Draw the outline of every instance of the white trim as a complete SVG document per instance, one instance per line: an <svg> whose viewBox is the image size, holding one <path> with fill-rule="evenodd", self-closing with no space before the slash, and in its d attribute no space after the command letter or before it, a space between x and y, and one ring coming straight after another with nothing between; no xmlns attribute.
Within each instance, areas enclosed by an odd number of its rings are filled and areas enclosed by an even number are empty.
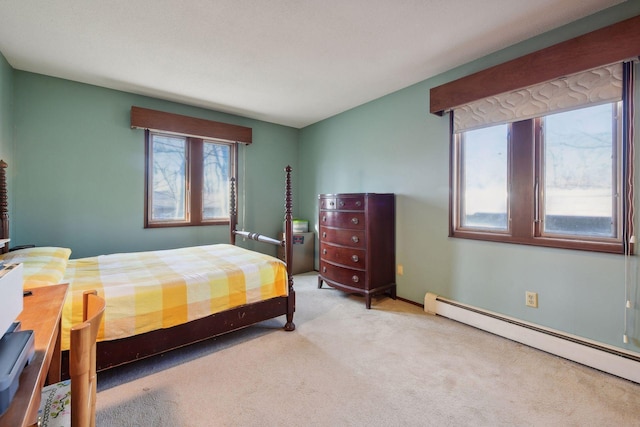
<svg viewBox="0 0 640 427"><path fill-rule="evenodd" d="M429 312L434 311L438 315L452 319L547 352L635 382L640 384L640 353L631 352L601 343L502 315L436 296L434 305L434 294L428 293L424 298L431 301Z"/></svg>

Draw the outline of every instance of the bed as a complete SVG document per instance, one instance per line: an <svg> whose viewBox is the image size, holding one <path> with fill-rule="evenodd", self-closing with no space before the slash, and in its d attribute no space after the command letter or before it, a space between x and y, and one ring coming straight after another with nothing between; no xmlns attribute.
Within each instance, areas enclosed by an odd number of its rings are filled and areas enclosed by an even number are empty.
<svg viewBox="0 0 640 427"><path fill-rule="evenodd" d="M31 247L8 251L5 247L1 256L5 262L22 262L24 267L24 287L29 288L69 282L69 290L63 311L62 327L63 375L67 364L69 343L68 329L82 317L82 294L84 290L95 289L107 300L104 320L98 336L97 353L97 370L103 370L164 352L281 316L287 316L283 328L287 331L294 330L295 295L291 265L271 256L236 246L236 236L285 247L285 259L292 260L292 221L291 168L287 166L285 184L285 232L283 240L273 239L256 233L237 230L236 190L233 180L231 186L230 243L134 253L113 254L71 260L71 249L59 247ZM6 163L0 163L0 239L9 238L6 181Z"/></svg>

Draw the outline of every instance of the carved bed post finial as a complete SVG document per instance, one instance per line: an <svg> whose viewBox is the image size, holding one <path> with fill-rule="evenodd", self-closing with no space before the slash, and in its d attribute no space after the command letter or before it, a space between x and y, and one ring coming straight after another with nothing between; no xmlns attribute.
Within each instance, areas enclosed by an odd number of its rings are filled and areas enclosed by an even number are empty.
<svg viewBox="0 0 640 427"><path fill-rule="evenodd" d="M0 160L0 216L1 228L0 226L1 239L9 239L9 227L8 204L6 169L8 165L4 160ZM1 250L2 253L6 253L9 249L9 245L7 243Z"/></svg>
<svg viewBox="0 0 640 427"><path fill-rule="evenodd" d="M288 279L288 286L289 292L287 312L287 321L284 328L285 330L290 331L295 330L295 325L293 322L293 315L295 311L295 293L293 285L293 237L292 214L292 198L291 175L292 169L290 165L285 168L286 176L285 203L285 257Z"/></svg>
<svg viewBox="0 0 640 427"><path fill-rule="evenodd" d="M230 244L235 245L236 236L235 235L235 230L237 222L237 217L236 194L236 183L235 177L232 177L230 181L230 222L229 226L230 232Z"/></svg>

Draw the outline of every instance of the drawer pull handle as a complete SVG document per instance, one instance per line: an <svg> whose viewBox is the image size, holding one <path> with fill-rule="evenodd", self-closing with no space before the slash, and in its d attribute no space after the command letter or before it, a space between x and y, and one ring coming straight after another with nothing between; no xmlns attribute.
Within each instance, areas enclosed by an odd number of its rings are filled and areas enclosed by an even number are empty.
<svg viewBox="0 0 640 427"><path fill-rule="evenodd" d="M323 216L322 219L323 222L326 222L326 216Z"/></svg>
<svg viewBox="0 0 640 427"><path fill-rule="evenodd" d="M323 254L326 255L327 254L327 250L325 249L323 249Z"/></svg>
<svg viewBox="0 0 640 427"><path fill-rule="evenodd" d="M339 203L340 205L340 207L344 207L345 204L344 201L341 200Z"/></svg>
<svg viewBox="0 0 640 427"><path fill-rule="evenodd" d="M326 238L327 234L326 236L326 232L323 232L322 234L323 238Z"/></svg>
<svg viewBox="0 0 640 427"><path fill-rule="evenodd" d="M362 203L360 202L362 201L357 200L359 201L356 201L355 205L358 207L360 207Z"/></svg>
<svg viewBox="0 0 640 427"><path fill-rule="evenodd" d="M359 281L359 277L356 275L355 274L352 278L352 281L356 283L360 282Z"/></svg>
<svg viewBox="0 0 640 427"><path fill-rule="evenodd" d="M359 222L358 218L354 217L355 218L352 218L351 222L354 224L358 224Z"/></svg>
<svg viewBox="0 0 640 427"><path fill-rule="evenodd" d="M326 273L327 270L326 267L323 267L323 273Z"/></svg>
<svg viewBox="0 0 640 427"><path fill-rule="evenodd" d="M359 242L359 238L358 237L354 235L353 237L352 235L352 240L354 243L358 243Z"/></svg>
<svg viewBox="0 0 640 427"><path fill-rule="evenodd" d="M356 255L352 255L352 258L353 262L357 262L359 261L359 257Z"/></svg>
<svg viewBox="0 0 640 427"><path fill-rule="evenodd" d="M328 204L331 206L335 205L334 204L334 202L332 201Z"/></svg>

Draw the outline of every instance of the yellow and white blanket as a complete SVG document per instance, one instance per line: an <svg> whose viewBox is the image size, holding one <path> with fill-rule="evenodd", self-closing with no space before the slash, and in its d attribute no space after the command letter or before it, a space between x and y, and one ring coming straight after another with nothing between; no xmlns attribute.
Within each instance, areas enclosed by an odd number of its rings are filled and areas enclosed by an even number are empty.
<svg viewBox="0 0 640 427"><path fill-rule="evenodd" d="M82 321L82 291L94 289L107 300L104 319L97 341L113 340L173 326L246 304L286 295L288 291L286 268L283 262L274 257L225 244L157 251L106 255L67 261L62 283L69 282L70 286L63 312L62 325L62 350L69 349L69 328ZM29 286L28 260L20 259L11 262L25 262L25 287Z"/></svg>

